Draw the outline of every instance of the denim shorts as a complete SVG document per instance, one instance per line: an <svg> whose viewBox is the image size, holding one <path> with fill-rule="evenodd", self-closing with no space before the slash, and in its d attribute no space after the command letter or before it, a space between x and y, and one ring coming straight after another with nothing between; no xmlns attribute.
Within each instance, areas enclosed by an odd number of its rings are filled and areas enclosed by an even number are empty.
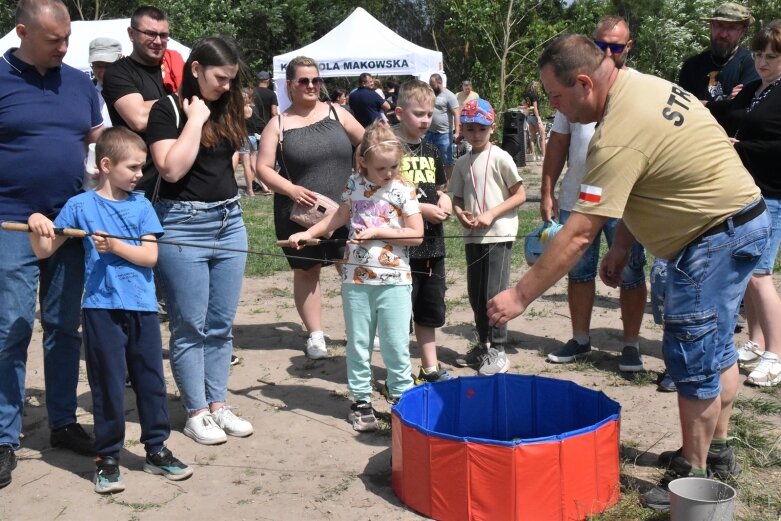
<svg viewBox="0 0 781 521"><path fill-rule="evenodd" d="M242 147L239 152L241 156L250 153L256 153L258 150L258 135L252 134L248 135L242 143Z"/></svg>
<svg viewBox="0 0 781 521"><path fill-rule="evenodd" d="M425 139L435 145L439 150L444 166L451 166L454 164L453 143L453 138L452 133L448 132L444 133L437 133L429 131L425 134Z"/></svg>
<svg viewBox="0 0 781 521"><path fill-rule="evenodd" d="M727 220L730 230L701 238L689 244L673 259L667 262L664 313L663 356L669 373L681 395L702 400L715 398L721 393L720 373L735 363L738 356L732 341L738 308L749 279L757 263L769 244L770 218L766 211L757 217L734 228L731 218Z"/></svg>
<svg viewBox="0 0 781 521"><path fill-rule="evenodd" d="M754 270L754 275L769 275L773 273L779 247L781 243L781 199L764 198L771 221L770 238L770 242Z"/></svg>
<svg viewBox="0 0 781 521"><path fill-rule="evenodd" d="M569 281L576 283L589 282L595 280L598 271L601 237L598 233L593 242L584 253L579 261L568 273ZM639 242L635 241L630 251L630 258L622 273L621 288L630 289L645 283L645 274L644 269L646 262L645 249ZM609 247L612 243L619 220L615 219L608 219L603 226L601 231L605 238ZM571 211L560 210L560 223L564 224L571 214Z"/></svg>

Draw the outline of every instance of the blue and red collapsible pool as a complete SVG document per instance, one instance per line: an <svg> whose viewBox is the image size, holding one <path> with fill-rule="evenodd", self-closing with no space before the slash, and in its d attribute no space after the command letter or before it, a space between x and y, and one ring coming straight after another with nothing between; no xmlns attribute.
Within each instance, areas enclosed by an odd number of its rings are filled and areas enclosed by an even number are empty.
<svg viewBox="0 0 781 521"><path fill-rule="evenodd" d="M449 381L418 386L406 391L392 413L392 487L403 503L422 514L438 520L457 521L538 521L579 520L606 510L620 499L619 459L620 405L601 392L579 386L572 382L536 376L501 374L491 377L462 377Z"/></svg>

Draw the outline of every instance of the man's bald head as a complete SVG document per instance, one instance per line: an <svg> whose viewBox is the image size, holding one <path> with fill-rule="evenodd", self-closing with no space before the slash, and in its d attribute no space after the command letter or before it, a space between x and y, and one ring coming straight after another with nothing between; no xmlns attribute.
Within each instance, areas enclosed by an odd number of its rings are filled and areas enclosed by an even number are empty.
<svg viewBox="0 0 781 521"><path fill-rule="evenodd" d="M545 49L538 60L538 66L540 70L547 66L551 67L556 77L563 85L570 87L574 85L578 74L593 74L605 58L605 54L596 46L592 40L583 35L571 34L565 34L554 39Z"/></svg>
<svg viewBox="0 0 781 521"><path fill-rule="evenodd" d="M17 6L15 17L16 25L24 25L29 28L33 28L39 25L41 17L46 15L50 16L59 21L66 21L70 22L70 16L66 6L61 0L20 0Z"/></svg>

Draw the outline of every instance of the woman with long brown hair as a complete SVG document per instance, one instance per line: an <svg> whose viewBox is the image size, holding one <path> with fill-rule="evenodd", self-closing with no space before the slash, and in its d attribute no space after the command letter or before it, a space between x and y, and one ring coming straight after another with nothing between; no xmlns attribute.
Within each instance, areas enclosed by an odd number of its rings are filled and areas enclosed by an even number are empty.
<svg viewBox="0 0 781 521"><path fill-rule="evenodd" d="M160 99L151 109L147 132L152 158L161 178L156 211L165 231L166 241L202 244L213 248L179 247L167 244L160 244L157 277L168 305L170 333L170 357L173 374L189 417L183 433L201 444L215 444L227 441L226 435L247 436L254 432L251 423L233 414L226 404L227 385L232 347L232 326L238 304L246 259L247 239L233 167L234 154L240 149L245 132L244 104L239 77L241 66L238 50L233 43L222 38L204 38L195 44L185 66L183 81L177 94Z"/></svg>
<svg viewBox="0 0 781 521"><path fill-rule="evenodd" d="M364 130L351 114L338 105L323 102L319 100L322 84L317 63L310 58L299 56L287 64L286 74L288 94L292 105L278 117L271 120L262 135L256 170L261 179L274 193L274 214L276 235L281 241L305 229L289 219L293 205L312 207L316 202L318 192L338 202L352 170L352 146L357 146L362 138ZM320 272L322 267L343 256L344 244L329 243L325 246L311 246L298 250L283 247L293 272L294 301L299 314L309 334L305 349L306 355L314 360L327 356L321 321L321 303ZM348 231L343 227L334 233L334 237L346 239ZM281 168L279 173L274 169L277 160Z"/></svg>

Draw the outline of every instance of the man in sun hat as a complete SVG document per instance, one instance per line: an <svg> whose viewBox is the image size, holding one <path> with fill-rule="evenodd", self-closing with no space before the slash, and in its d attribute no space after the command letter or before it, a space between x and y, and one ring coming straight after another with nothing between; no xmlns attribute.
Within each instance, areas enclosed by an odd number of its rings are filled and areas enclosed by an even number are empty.
<svg viewBox="0 0 781 521"><path fill-rule="evenodd" d="M754 64L751 53L739 44L754 21L747 7L729 1L717 7L712 16L702 19L710 24L710 48L686 60L679 73L679 84L704 102L717 101L728 97L735 86L759 79Z"/></svg>
<svg viewBox="0 0 781 521"><path fill-rule="evenodd" d="M89 53L88 60L92 69L93 75L93 82L100 96L101 113L103 117L104 125L107 128L112 126L107 107L102 95L104 74L107 67L122 57L122 46L120 42L112 38L103 37L99 37L92 40L89 45Z"/></svg>

